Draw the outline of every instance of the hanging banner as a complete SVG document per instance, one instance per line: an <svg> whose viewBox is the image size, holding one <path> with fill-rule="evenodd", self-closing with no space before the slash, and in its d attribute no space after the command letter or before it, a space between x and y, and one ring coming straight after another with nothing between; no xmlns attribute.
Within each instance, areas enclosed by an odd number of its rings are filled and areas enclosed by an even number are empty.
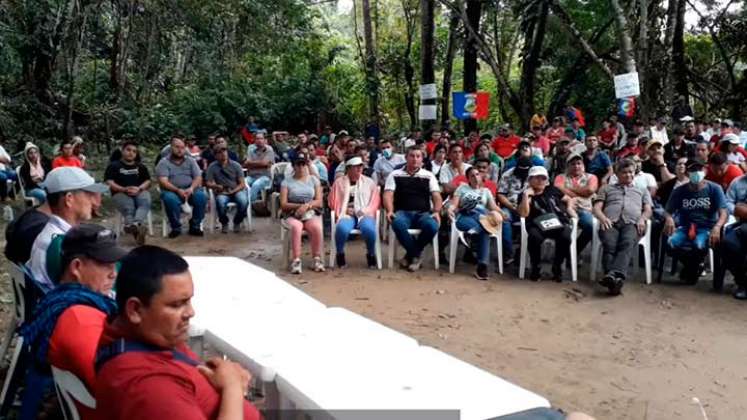
<svg viewBox="0 0 747 420"><path fill-rule="evenodd" d="M437 120L437 105L420 105L419 110L419 120Z"/></svg>
<svg viewBox="0 0 747 420"><path fill-rule="evenodd" d="M436 83L431 83L433 84L428 84L420 85L419 90L420 95L420 99L423 100L433 99L437 98L437 92Z"/></svg>
<svg viewBox="0 0 747 420"><path fill-rule="evenodd" d="M460 120L471 119L485 119L488 117L489 103L489 93L487 92L468 93L462 92L454 92L452 96L453 106L453 113L454 117Z"/></svg>
<svg viewBox="0 0 747 420"><path fill-rule="evenodd" d="M624 98L618 99L618 115L622 118L628 120L635 116L636 108L636 100L633 96L628 98Z"/></svg>
<svg viewBox="0 0 747 420"><path fill-rule="evenodd" d="M640 89L638 73L636 72L628 73L614 76L614 83L616 98L619 99L638 96L640 95Z"/></svg>

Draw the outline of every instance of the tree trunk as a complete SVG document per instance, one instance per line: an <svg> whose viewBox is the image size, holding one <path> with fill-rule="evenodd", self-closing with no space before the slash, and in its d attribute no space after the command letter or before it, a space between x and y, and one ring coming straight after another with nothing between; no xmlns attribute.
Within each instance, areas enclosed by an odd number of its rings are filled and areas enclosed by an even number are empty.
<svg viewBox="0 0 747 420"><path fill-rule="evenodd" d="M639 54L637 59L638 63L639 82L641 87L641 100L637 103L639 115L643 121L648 121L650 116L649 111L648 100L654 96L647 94L651 91L647 85L648 77L648 29L649 25L648 18L648 10L649 4L648 0L639 0L640 14L638 48Z"/></svg>
<svg viewBox="0 0 747 420"><path fill-rule="evenodd" d="M623 64L623 68L626 73L635 72L636 68L631 36L628 30L628 24L625 12L619 3L619 0L610 0L610 4L613 10L618 33L618 37L621 49L620 51Z"/></svg>
<svg viewBox="0 0 747 420"><path fill-rule="evenodd" d="M466 37L464 42L463 89L464 93L473 93L477 92L477 66L478 68L477 57L478 52L475 39L472 37ZM466 0L466 12L469 23L476 33L480 32L481 0ZM477 120L470 118L463 120L465 136L477 129Z"/></svg>
<svg viewBox="0 0 747 420"><path fill-rule="evenodd" d="M541 63L540 57L542 49L546 27L547 16L549 12L549 3L545 1L540 4L537 13L537 17L528 22L526 26L523 53L523 60L520 84L519 95L521 102L521 113L519 115L523 130L529 129L529 122L535 111L535 104L534 104L537 70Z"/></svg>
<svg viewBox="0 0 747 420"><path fill-rule="evenodd" d="M434 44L435 20L434 22L435 5L434 0L420 0L421 21L421 85L435 83L434 58L435 51ZM430 129L434 124L434 120L422 120L421 125L424 130ZM422 100L420 105L435 105L437 99Z"/></svg>
<svg viewBox="0 0 747 420"><path fill-rule="evenodd" d="M685 102L689 102L689 92L687 76L687 68L685 58L684 31L685 27L685 18L686 0L677 0L677 10L676 19L673 30L672 47L672 71L674 78L674 90L677 95L684 98Z"/></svg>
<svg viewBox="0 0 747 420"><path fill-rule="evenodd" d="M406 86L406 91L404 95L405 103L405 107L410 120L410 131L414 130L418 123L416 111L416 102L415 97L416 93L415 80L415 69L412 64L411 56L412 52L412 46L414 39L416 29L415 12L417 7L413 8L410 0L404 0L401 2L406 22L406 48L404 56L404 74Z"/></svg>
<svg viewBox="0 0 747 420"><path fill-rule="evenodd" d="M452 11L450 16L449 25L449 35L444 63L443 79L442 84L441 115L441 127L448 127L451 113L450 107L451 83L454 55L455 57L459 18L458 14Z"/></svg>
<svg viewBox="0 0 747 420"><path fill-rule="evenodd" d="M362 0L362 12L364 31L365 54L366 58L365 62L367 86L369 101L369 114L370 122L374 124L378 124L379 105L378 90L378 80L376 68L376 58L373 34L373 30L371 16L371 9L369 0Z"/></svg>

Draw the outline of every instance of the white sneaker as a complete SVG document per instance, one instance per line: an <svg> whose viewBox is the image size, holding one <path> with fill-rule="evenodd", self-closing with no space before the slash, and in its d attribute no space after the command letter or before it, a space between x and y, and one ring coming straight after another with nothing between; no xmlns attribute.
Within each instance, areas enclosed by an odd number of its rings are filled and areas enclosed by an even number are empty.
<svg viewBox="0 0 747 420"><path fill-rule="evenodd" d="M316 272L325 272L325 267L323 262L321 258L319 257L315 257L314 260L313 266L313 270Z"/></svg>
<svg viewBox="0 0 747 420"><path fill-rule="evenodd" d="M419 270L421 266L421 262L419 258L413 258L413 259L409 266L408 267L408 271L413 272L417 271Z"/></svg>
<svg viewBox="0 0 747 420"><path fill-rule="evenodd" d="M302 272L302 263L301 259L296 259L292 261L290 270L292 274L301 274Z"/></svg>

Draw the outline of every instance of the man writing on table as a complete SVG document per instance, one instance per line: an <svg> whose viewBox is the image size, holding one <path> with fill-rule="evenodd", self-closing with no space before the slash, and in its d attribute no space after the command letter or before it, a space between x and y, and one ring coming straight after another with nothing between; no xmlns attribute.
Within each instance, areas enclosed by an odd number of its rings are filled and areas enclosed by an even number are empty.
<svg viewBox="0 0 747 420"><path fill-rule="evenodd" d="M203 364L187 346L189 321L194 315L191 300L193 293L193 283L187 262L180 256L168 250L153 246L143 246L133 250L123 259L116 283L118 315L105 325L97 354L95 395L97 400L96 418L104 420L159 419L201 420L206 419L231 419L258 420L260 416L256 408L244 399L251 378L248 372L235 363L215 357Z"/></svg>

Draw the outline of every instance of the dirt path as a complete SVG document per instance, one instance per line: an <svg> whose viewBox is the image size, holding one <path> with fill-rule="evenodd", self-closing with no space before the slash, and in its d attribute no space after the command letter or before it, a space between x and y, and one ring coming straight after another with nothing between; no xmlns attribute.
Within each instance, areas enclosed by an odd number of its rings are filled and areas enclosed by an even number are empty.
<svg viewBox="0 0 747 420"><path fill-rule="evenodd" d="M364 269L363 242L354 243L348 255L349 269L316 274L307 269L301 276L291 276L281 267L278 229L266 219L258 219L254 234L213 235L205 239L187 237L174 241L155 239L149 243L164 245L185 255L232 255L276 271L280 276L328 305L346 307L416 338L423 344L436 347L547 397L558 408L585 411L601 419L702 419L698 408L690 402L693 396L700 398L711 420L747 419L747 346L747 306L724 295L711 294L705 282L695 288L670 284L647 286L635 282L625 286L623 297L609 298L596 292L585 280L585 264L580 270L582 280L579 284L519 281L514 275L497 276L485 283L471 277L472 266L458 264L455 276L445 270L434 272L427 259L425 269L415 275L397 270L372 271ZM7 290L6 274L2 275L2 290ZM459 386L445 379L444 386ZM128 237L123 244L134 245Z"/></svg>

